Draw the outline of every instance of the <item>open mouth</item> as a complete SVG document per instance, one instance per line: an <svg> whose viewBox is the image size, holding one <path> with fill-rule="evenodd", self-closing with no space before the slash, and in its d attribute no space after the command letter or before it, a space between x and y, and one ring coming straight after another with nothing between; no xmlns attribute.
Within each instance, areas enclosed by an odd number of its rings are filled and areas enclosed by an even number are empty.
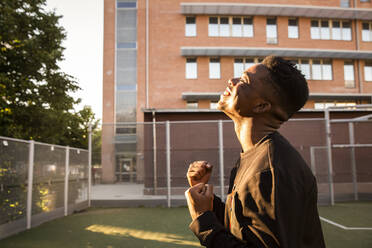
<svg viewBox="0 0 372 248"><path fill-rule="evenodd" d="M230 96L231 94L231 92L229 87L226 87L225 91L223 93L224 96Z"/></svg>

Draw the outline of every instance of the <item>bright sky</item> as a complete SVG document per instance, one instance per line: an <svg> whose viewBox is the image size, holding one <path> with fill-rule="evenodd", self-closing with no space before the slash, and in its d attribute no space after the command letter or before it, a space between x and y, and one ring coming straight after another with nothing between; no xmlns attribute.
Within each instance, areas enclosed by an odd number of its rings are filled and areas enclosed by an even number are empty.
<svg viewBox="0 0 372 248"><path fill-rule="evenodd" d="M63 26L67 33L67 39L61 44L66 48L64 52L64 61L60 63L61 71L74 76L82 89L74 96L82 99L82 103L76 107L78 111L85 105L91 105L96 117L102 120L102 72L103 50L103 0L47 0L47 8L51 10L55 9L57 14L63 16L60 20L60 25Z"/></svg>

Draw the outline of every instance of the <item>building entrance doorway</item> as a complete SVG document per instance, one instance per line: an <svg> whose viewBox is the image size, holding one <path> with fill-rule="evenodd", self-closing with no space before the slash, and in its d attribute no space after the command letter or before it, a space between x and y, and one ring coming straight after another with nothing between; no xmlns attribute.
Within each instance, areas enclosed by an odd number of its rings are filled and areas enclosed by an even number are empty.
<svg viewBox="0 0 372 248"><path fill-rule="evenodd" d="M136 159L135 155L125 154L117 154L116 157L116 171L115 173L117 182L126 182L135 183L136 181Z"/></svg>

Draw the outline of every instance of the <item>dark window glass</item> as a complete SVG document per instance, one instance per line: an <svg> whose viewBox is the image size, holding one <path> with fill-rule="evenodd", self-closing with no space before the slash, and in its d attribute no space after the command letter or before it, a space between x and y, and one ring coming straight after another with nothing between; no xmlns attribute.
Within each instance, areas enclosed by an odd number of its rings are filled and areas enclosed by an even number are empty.
<svg viewBox="0 0 372 248"><path fill-rule="evenodd" d="M343 28L350 28L351 26L350 22L346 21L344 21L343 23L342 21Z"/></svg>
<svg viewBox="0 0 372 248"><path fill-rule="evenodd" d="M253 23L253 19L251 18L244 18L244 20L243 18L244 24L252 24Z"/></svg>
<svg viewBox="0 0 372 248"><path fill-rule="evenodd" d="M220 59L218 58L210 58L210 62L215 63L219 63L220 61Z"/></svg>
<svg viewBox="0 0 372 248"><path fill-rule="evenodd" d="M124 43L119 43L117 44L117 48L136 48L136 43L134 42L126 42Z"/></svg>
<svg viewBox="0 0 372 248"><path fill-rule="evenodd" d="M313 64L320 64L320 60L313 60Z"/></svg>
<svg viewBox="0 0 372 248"><path fill-rule="evenodd" d="M340 22L338 21L333 21L332 24L333 28L339 28L340 26Z"/></svg>
<svg viewBox="0 0 372 248"><path fill-rule="evenodd" d="M327 21L321 21L321 27L328 27L329 26L329 22Z"/></svg>
<svg viewBox="0 0 372 248"><path fill-rule="evenodd" d="M196 63L196 58L188 58L186 59L187 63Z"/></svg>
<svg viewBox="0 0 372 248"><path fill-rule="evenodd" d="M319 25L319 21L317 20L312 20L311 22L311 26L314 27L318 27Z"/></svg>
<svg viewBox="0 0 372 248"><path fill-rule="evenodd" d="M369 23L364 23L362 24L363 30L369 30Z"/></svg>
<svg viewBox="0 0 372 248"><path fill-rule="evenodd" d="M136 2L118 2L117 4L117 8L136 8L137 6Z"/></svg>
<svg viewBox="0 0 372 248"><path fill-rule="evenodd" d="M216 17L210 17L209 19L209 23L212 24L218 24L218 18Z"/></svg>
<svg viewBox="0 0 372 248"><path fill-rule="evenodd" d="M236 63L243 63L243 59L239 58L237 58L233 61Z"/></svg>
<svg viewBox="0 0 372 248"><path fill-rule="evenodd" d="M288 21L288 25L291 26L297 26L297 19L289 19Z"/></svg>
<svg viewBox="0 0 372 248"><path fill-rule="evenodd" d="M241 18L233 18L233 24L241 24Z"/></svg>
<svg viewBox="0 0 372 248"><path fill-rule="evenodd" d="M229 19L226 17L221 17L220 20L220 24L228 24L229 23Z"/></svg>
<svg viewBox="0 0 372 248"><path fill-rule="evenodd" d="M276 18L267 18L267 24L270 25L275 25L276 23Z"/></svg>
<svg viewBox="0 0 372 248"><path fill-rule="evenodd" d="M195 24L196 22L196 18L194 17L186 17L186 24Z"/></svg>

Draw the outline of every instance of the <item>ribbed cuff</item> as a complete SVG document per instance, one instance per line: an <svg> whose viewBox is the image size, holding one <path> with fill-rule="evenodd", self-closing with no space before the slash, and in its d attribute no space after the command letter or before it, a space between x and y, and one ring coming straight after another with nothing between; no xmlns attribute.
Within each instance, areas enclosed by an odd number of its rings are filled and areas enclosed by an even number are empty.
<svg viewBox="0 0 372 248"><path fill-rule="evenodd" d="M206 211L193 221L191 223L189 227L193 233L197 236L200 241L201 245L203 245L209 247L214 235L218 232L224 228L220 223L213 212L209 211Z"/></svg>

